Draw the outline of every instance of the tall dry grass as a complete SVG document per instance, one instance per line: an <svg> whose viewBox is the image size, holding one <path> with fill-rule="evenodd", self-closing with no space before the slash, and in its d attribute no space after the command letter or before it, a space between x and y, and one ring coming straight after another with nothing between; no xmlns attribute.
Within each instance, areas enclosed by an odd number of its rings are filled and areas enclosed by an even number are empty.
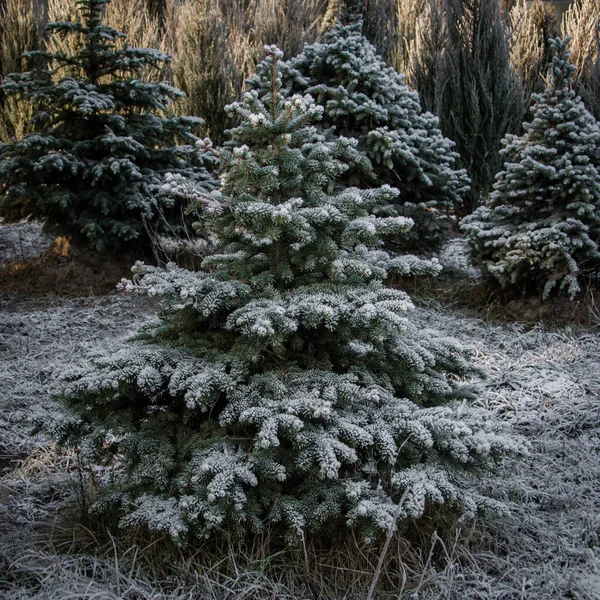
<svg viewBox="0 0 600 600"><path fill-rule="evenodd" d="M245 78L249 77L262 57L264 44L277 44L288 57L297 54L306 42L312 42L318 37L327 5L326 0L306 0L302 2L290 0L190 0L167 0L164 20L165 38L163 47L174 56L171 68L173 83L187 94L175 107L178 113L197 115L207 120L207 133L218 142L223 141L223 132L231 124L225 112L225 105L240 97Z"/></svg>
<svg viewBox="0 0 600 600"><path fill-rule="evenodd" d="M22 57L23 52L41 49L45 22L45 10L38 0L6 0L4 4L0 6L0 83L7 74L15 72L21 72L32 66L31 62ZM6 97L0 90L0 141L7 142L13 139L20 139L28 132L32 114L31 108L28 104L13 97Z"/></svg>
<svg viewBox="0 0 600 600"><path fill-rule="evenodd" d="M45 10L38 0L5 0L4 5L0 5L0 53L1 73L5 76L10 73L23 71L28 67L28 63L22 56L23 52L38 50L41 46L44 33L45 19Z"/></svg>
<svg viewBox="0 0 600 600"><path fill-rule="evenodd" d="M437 0L428 0L423 11L417 17L414 26L414 37L408 40L408 57L406 67L407 82L411 87L419 92L421 105L425 111L436 112L437 108L439 89L438 75L447 35L447 29L444 13Z"/></svg>
<svg viewBox="0 0 600 600"><path fill-rule="evenodd" d="M561 32L563 37L572 36L571 49L571 61L579 68L576 76L577 80L585 80L586 74L590 73L598 55L600 39L600 0L576 0L564 14L561 25Z"/></svg>
<svg viewBox="0 0 600 600"><path fill-rule="evenodd" d="M250 0L247 11L247 20L245 26L249 31L251 43L259 54L258 58L262 58L262 48L264 44L276 44L288 58L301 51L305 43L311 43L318 37L327 6L327 0L304 0L300 2L292 0Z"/></svg>
<svg viewBox="0 0 600 600"><path fill-rule="evenodd" d="M148 0L113 0L107 5L105 18L108 25L128 35L122 43L132 47L149 48L164 50L165 46L164 41L165 36L160 17L151 7ZM147 67L142 71L141 76L145 81L162 81L168 77L168 66L162 69Z"/></svg>
<svg viewBox="0 0 600 600"><path fill-rule="evenodd" d="M363 32L376 48L378 53L388 61L395 51L396 39L398 26L397 19L396 0L365 0L363 27ZM414 0L416 3L420 0Z"/></svg>
<svg viewBox="0 0 600 600"><path fill-rule="evenodd" d="M164 36L159 16L152 11L147 0L111 0L106 9L106 23L112 27L127 34L127 44L132 47L151 48L161 49Z"/></svg>
<svg viewBox="0 0 600 600"><path fill-rule="evenodd" d="M596 118L600 120L600 0L576 0L563 16L562 24L562 34L574 36L571 45L571 60L578 67L577 78L577 90L580 94L586 106Z"/></svg>
<svg viewBox="0 0 600 600"><path fill-rule="evenodd" d="M425 45L425 31L428 27L431 16L430 6L431 2L427 0L395 0L395 31L392 36L393 42L388 52L389 61L396 70L407 75L411 68L411 60L414 64L417 54L428 51Z"/></svg>
<svg viewBox="0 0 600 600"><path fill-rule="evenodd" d="M47 35L45 42L45 50L51 53L63 53L69 57L77 53L84 43L84 36L75 32L67 35L55 33L51 35ZM77 22L81 19L74 1L66 0L48 0L48 21L51 23L65 21ZM80 77L84 75L77 70L71 67L68 71L63 64L61 69L55 72L54 76L57 80L63 77L69 76ZM53 71L59 68L58 63L50 62L49 67Z"/></svg>
<svg viewBox="0 0 600 600"><path fill-rule="evenodd" d="M545 77L550 57L549 39L558 35L558 25L552 4L536 0L533 4L526 0L517 0L510 12L509 18L511 33L511 41L510 54L512 67L521 77L526 97L529 97L532 92L538 92L543 89Z"/></svg>
<svg viewBox="0 0 600 600"><path fill-rule="evenodd" d="M171 73L174 85L184 91L186 95L174 108L180 114L203 116L207 123L207 133L219 141L228 122L224 106L235 99L241 87L241 75L236 66L232 48L229 42L228 28L220 7L212 0L184 0L180 2L168 0L164 23L166 33L164 42L166 50L173 54Z"/></svg>

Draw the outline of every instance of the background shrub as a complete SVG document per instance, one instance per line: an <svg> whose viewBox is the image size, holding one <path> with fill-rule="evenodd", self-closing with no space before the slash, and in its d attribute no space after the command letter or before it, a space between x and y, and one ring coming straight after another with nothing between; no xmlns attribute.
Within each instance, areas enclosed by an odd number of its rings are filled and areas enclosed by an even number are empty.
<svg viewBox="0 0 600 600"><path fill-rule="evenodd" d="M572 88L576 67L569 62L568 40L550 40L554 55L548 78L549 84L544 94L533 94L532 120L524 124L525 133L521 136L508 135L503 142L504 169L498 174L494 189L485 205L463 220L462 227L470 238L477 260L483 265L486 272L504 286L511 284L521 289L542 291L545 299L556 286L573 298L580 288L579 280L597 274L600 263L598 244L600 240L600 127Z"/></svg>

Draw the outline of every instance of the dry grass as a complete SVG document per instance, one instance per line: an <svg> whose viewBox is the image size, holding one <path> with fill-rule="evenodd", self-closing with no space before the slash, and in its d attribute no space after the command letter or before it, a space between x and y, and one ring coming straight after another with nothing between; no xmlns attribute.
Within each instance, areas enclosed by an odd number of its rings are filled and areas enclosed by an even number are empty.
<svg viewBox="0 0 600 600"><path fill-rule="evenodd" d="M36 0L6 0L4 4L0 6L0 84L3 76L16 72L22 72L31 66L26 59L22 58L22 53L40 49L42 44L45 12ZM14 97L6 98L0 91L0 142L9 142L13 139L22 139L24 135L30 131L30 122L32 115L31 107L27 103L20 101Z"/></svg>
<svg viewBox="0 0 600 600"><path fill-rule="evenodd" d="M218 142L223 141L223 133L231 124L225 113L225 106L240 97L245 79L254 72L257 62L262 59L264 44L276 44L290 57L301 50L305 42L313 42L317 37L325 9L326 0L309 0L301 3L282 0L226 0L220 4L209 0L168 0L164 18L165 37L164 46L173 55L172 76L174 84L186 93L186 97L175 107L178 113L198 115L206 120L209 135Z"/></svg>
<svg viewBox="0 0 600 600"><path fill-rule="evenodd" d="M164 32L159 17L150 12L147 0L111 0L106 9L106 23L112 27L126 34L128 38L123 42L132 47L149 48L164 50ZM152 67L148 67L142 71L141 76L145 81L161 81L166 79L168 75L166 67L162 71Z"/></svg>
<svg viewBox="0 0 600 600"><path fill-rule="evenodd" d="M63 53L67 56L72 56L76 54L83 45L84 41L83 36L76 32L68 34L59 34L47 35L45 42L45 50L51 53ZM81 18L74 2L66 0L48 0L48 20L50 23L63 21L78 22ZM54 77L56 81L69 76L82 77L83 73L73 67L69 67L63 64L60 69L55 62L51 62L48 66L51 70L55 70Z"/></svg>
<svg viewBox="0 0 600 600"><path fill-rule="evenodd" d="M408 41L408 61L406 65L406 74L408 84L419 92L422 109L435 113L437 109L437 100L439 84L437 77L447 33L446 25L443 11L438 5L437 0L429 0L425 6L425 10L418 16L414 24L414 38Z"/></svg>
<svg viewBox="0 0 600 600"><path fill-rule="evenodd" d="M228 123L224 107L238 96L242 82L241 75L235 64L233 50L229 41L228 28L218 4L208 0L185 0L180 3L169 0L165 17L165 47L173 56L171 69L174 85L186 93L186 97L179 102L175 108L181 114L199 115L207 121L207 133L216 139L220 138Z"/></svg>
<svg viewBox="0 0 600 600"><path fill-rule="evenodd" d="M411 69L411 63L418 59L424 60L422 53L426 51L423 34L425 26L424 20L430 17L432 0L396 0L396 28L392 37L393 42L388 53L390 63L398 72L408 74Z"/></svg>
<svg viewBox="0 0 600 600"><path fill-rule="evenodd" d="M25 52L40 49L43 36L43 30L45 23L45 12L37 0L5 0L4 4L0 6L0 49L1 73L5 76L10 73L24 71L28 66L27 61L21 56Z"/></svg>
<svg viewBox="0 0 600 600"><path fill-rule="evenodd" d="M586 74L590 72L598 56L600 25L600 0L575 0L568 10L564 13L561 25L561 33L564 38L569 35L573 37L571 44L571 62L579 68L576 77L585 79Z"/></svg>
<svg viewBox="0 0 600 600"><path fill-rule="evenodd" d="M146 0L111 0L106 9L106 22L112 27L126 34L128 45L134 47L162 49L163 35L160 21L156 15L151 14Z"/></svg>
<svg viewBox="0 0 600 600"><path fill-rule="evenodd" d="M527 97L533 92L538 92L543 89L549 58L549 47L548 40L558 34L558 26L552 4L538 0L533 3L522 0L518 0L510 11L511 41L510 57L513 69L520 75Z"/></svg>

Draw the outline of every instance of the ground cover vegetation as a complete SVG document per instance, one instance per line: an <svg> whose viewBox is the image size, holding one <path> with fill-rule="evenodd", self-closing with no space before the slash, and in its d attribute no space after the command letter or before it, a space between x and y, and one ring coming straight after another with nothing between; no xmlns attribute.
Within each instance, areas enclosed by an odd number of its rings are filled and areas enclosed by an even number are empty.
<svg viewBox="0 0 600 600"><path fill-rule="evenodd" d="M294 553L270 546L268 536L253 546L199 544L187 553L170 545L166 537L116 534L110 523L89 518L90 488L80 486L76 455L58 453L43 436L31 437L27 416L33 410L55 412L56 406L48 393L48 380L73 358L98 349L100 343L121 349L125 339L155 314L156 308L141 295L112 295L74 299L52 298L18 301L3 295L0 313L0 350L4 368L0 374L2 475L0 479L0 594L9 600L82 598L176 600L198 597L220 600L243 598L299 600L306 599L366 598L375 574L382 547L335 539L332 546L310 544ZM498 473L482 481L480 491L506 504L510 513L438 528L438 538L426 527L418 538L394 537L383 562L376 597L469 600L518 598L596 600L598 596L598 471L597 450L599 435L596 398L600 388L597 328L529 323L492 322L432 303L412 312L413 324L422 329L433 328L475 349L475 362L489 374L478 396L478 405L497 414L507 427L529 440L528 458L506 461Z"/></svg>
<svg viewBox="0 0 600 600"><path fill-rule="evenodd" d="M203 0L0 0L0 191L0 355L5 366L0 376L0 595L9 598L299 598L600 599L597 475L598 420L597 307L598 240L597 97L599 1L576 0L561 17L548 2L517 0L229 0L217 3ZM114 287L126 264L134 273ZM22 216L43 220L9 224Z"/></svg>

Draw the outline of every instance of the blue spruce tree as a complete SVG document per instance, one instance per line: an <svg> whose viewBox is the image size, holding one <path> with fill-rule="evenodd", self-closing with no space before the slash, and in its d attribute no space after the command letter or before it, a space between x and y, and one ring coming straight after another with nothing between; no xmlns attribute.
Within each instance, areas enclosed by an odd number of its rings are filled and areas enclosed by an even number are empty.
<svg viewBox="0 0 600 600"><path fill-rule="evenodd" d="M600 265L600 128L571 87L576 68L569 61L568 40L557 38L550 41L553 57L549 72L549 85L543 94L533 94L532 121L525 123L523 136L507 135L503 142L504 168L497 176L493 191L485 204L463 220L461 226L470 239L476 259L488 274L504 286L516 286L523 290L538 291L546 298L557 285L572 298L580 290L579 279L597 275Z"/></svg>
<svg viewBox="0 0 600 600"><path fill-rule="evenodd" d="M461 205L471 183L465 171L454 168L459 156L453 149L454 143L442 135L437 117L421 109L418 93L409 89L403 76L388 66L362 32L361 2L344 2L341 18L318 44L306 45L302 53L282 64L282 76L285 88L289 93L311 94L324 111L320 126L331 136L347 136L357 139L360 156L369 159L353 162L340 179L345 184L368 188L386 183L399 189L400 193L390 204L373 207L379 214L410 216L414 221L414 226L398 243L404 248L436 247L443 241L442 230L449 225L448 215ZM250 86L263 94L269 94L268 72L269 64L258 66L258 75L249 80Z"/></svg>
<svg viewBox="0 0 600 600"><path fill-rule="evenodd" d="M197 536L256 533L277 526L293 540L340 524L356 527L371 539L409 517L420 517L431 504L449 504L471 514L489 502L468 489L466 473L484 468L512 445L482 414L463 405L471 393L464 380L475 372L458 342L412 324L410 297L383 284L389 273L416 274L438 270L435 264L412 258L391 257L382 248L381 237L409 229L410 221L403 217L375 217L370 212L375 204L393 201L398 192L390 187L337 190L335 182L349 167L343 158L354 153L355 140L326 138L316 124L324 113L310 96L285 96L278 71L279 49L266 47L273 88L264 99L254 90L229 109L242 123L232 132L237 146L221 151L222 188L199 198L200 228L213 230L217 250L204 260L202 271L190 272L171 264L165 269L137 264L133 281L123 281L123 289L164 299L159 322L119 351L93 357L64 375L61 397L77 415L56 424L59 439L79 445L83 459L103 467L104 488L95 509L119 511L122 526L141 526L168 533L181 542Z"/></svg>
<svg viewBox="0 0 600 600"><path fill-rule="evenodd" d="M125 41L125 35L102 23L103 11L108 0L76 0L82 21L50 23L47 30L54 36L77 36L83 43L72 57L62 53L28 52L30 58L45 61L48 67L21 74L8 75L1 87L3 94L30 102L34 109L33 132L21 140L0 146L0 214L7 222L29 217L43 220L47 231L71 237L73 241L86 243L99 250L115 249L126 244L148 243L148 229L155 229L161 220L177 222L180 211L163 191L164 175L168 172L184 174L199 185L215 187L193 144L197 139L192 131L202 125L202 119L187 117L167 118L169 104L182 96L182 92L164 83L144 82L141 78L143 69L161 69L171 58L156 50L130 48Z"/></svg>

